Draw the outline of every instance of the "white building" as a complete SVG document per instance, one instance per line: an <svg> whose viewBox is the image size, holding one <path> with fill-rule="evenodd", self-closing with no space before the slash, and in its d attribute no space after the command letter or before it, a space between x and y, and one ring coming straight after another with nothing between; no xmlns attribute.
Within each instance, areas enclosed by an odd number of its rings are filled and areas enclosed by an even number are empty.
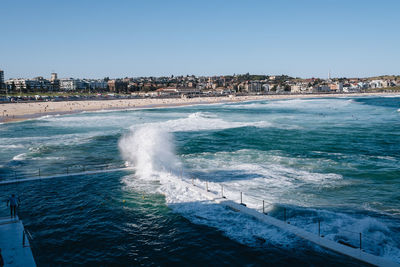
<svg viewBox="0 0 400 267"><path fill-rule="evenodd" d="M365 82L360 82L357 84L360 89L367 89L369 86L369 84Z"/></svg>
<svg viewBox="0 0 400 267"><path fill-rule="evenodd" d="M298 83L294 85L291 85L291 92L294 93L304 93L308 91L308 85L304 83Z"/></svg>
<svg viewBox="0 0 400 267"><path fill-rule="evenodd" d="M350 85L350 86L343 87L343 92L350 93L357 93L361 91L359 87L357 86Z"/></svg>
<svg viewBox="0 0 400 267"><path fill-rule="evenodd" d="M86 87L84 83L81 80L77 79L69 78L65 78L67 79L60 79L60 90L68 91L72 91L77 90L86 89Z"/></svg>
<svg viewBox="0 0 400 267"><path fill-rule="evenodd" d="M161 89L157 89L156 92L157 96L179 96L179 92L177 88L159 88Z"/></svg>
<svg viewBox="0 0 400 267"><path fill-rule="evenodd" d="M5 83L8 89L9 88L11 90L21 90L26 88L26 79L19 78L17 79L8 79Z"/></svg>
<svg viewBox="0 0 400 267"><path fill-rule="evenodd" d="M85 79L82 81L86 86L86 87L91 89L94 90L103 90L107 89L108 83L102 79Z"/></svg>
<svg viewBox="0 0 400 267"><path fill-rule="evenodd" d="M383 81L381 80L373 80L369 83L369 87L372 88L382 88L383 86Z"/></svg>
<svg viewBox="0 0 400 267"><path fill-rule="evenodd" d="M35 77L37 78L29 79L20 78L14 79L10 79L5 82L8 89L15 89L15 91L28 91L43 90L47 90L51 89L51 85L50 82L42 77Z"/></svg>

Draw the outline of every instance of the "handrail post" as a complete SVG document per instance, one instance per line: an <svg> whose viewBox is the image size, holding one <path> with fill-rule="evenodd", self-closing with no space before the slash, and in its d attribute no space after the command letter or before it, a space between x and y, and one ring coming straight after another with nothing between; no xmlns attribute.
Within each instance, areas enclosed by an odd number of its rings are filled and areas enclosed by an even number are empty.
<svg viewBox="0 0 400 267"><path fill-rule="evenodd" d="M194 187L194 178L192 176L192 184Z"/></svg>
<svg viewBox="0 0 400 267"><path fill-rule="evenodd" d="M67 175L69 172L69 170L67 166Z"/></svg>
<svg viewBox="0 0 400 267"><path fill-rule="evenodd" d="M224 196L223 185L221 185L221 194L222 198L226 198Z"/></svg>
<svg viewBox="0 0 400 267"><path fill-rule="evenodd" d="M265 201L263 199L263 214L265 214Z"/></svg>
<svg viewBox="0 0 400 267"><path fill-rule="evenodd" d="M243 204L242 199L242 192L240 192L240 204Z"/></svg>
<svg viewBox="0 0 400 267"><path fill-rule="evenodd" d="M362 250L362 233L359 233L359 238L360 246L360 250Z"/></svg>
<svg viewBox="0 0 400 267"><path fill-rule="evenodd" d="M40 167L38 171L38 176L40 177L41 176Z"/></svg>
<svg viewBox="0 0 400 267"><path fill-rule="evenodd" d="M321 236L320 233L320 220L318 220L318 236L320 237Z"/></svg>
<svg viewBox="0 0 400 267"><path fill-rule="evenodd" d="M206 181L206 191L209 192L208 185L208 181Z"/></svg>

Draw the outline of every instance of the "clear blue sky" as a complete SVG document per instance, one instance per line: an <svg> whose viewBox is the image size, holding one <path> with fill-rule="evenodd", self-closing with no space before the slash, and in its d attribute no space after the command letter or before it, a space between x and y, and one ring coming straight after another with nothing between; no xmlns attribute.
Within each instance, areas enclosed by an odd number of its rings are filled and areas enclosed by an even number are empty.
<svg viewBox="0 0 400 267"><path fill-rule="evenodd" d="M239 73L266 74L285 74L301 77L327 77L330 69L333 77L361 77L386 74L400 74L400 0L361 1L355 0L282 0L270 1L232 0L228 1L210 0L193 1L153 0L131 1L71 0L67 1L49 0L1 0L0 5L0 69L4 69L6 78L19 77L49 76L52 71L59 73L59 77L87 77L91 78L178 75L192 74L199 75L210 75Z"/></svg>

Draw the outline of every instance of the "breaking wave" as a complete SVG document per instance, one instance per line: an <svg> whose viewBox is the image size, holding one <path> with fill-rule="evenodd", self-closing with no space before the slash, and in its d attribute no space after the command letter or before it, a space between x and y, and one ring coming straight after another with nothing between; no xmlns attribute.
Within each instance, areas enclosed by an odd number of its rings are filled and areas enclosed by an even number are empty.
<svg viewBox="0 0 400 267"><path fill-rule="evenodd" d="M170 120L162 122L148 123L143 124L142 126L147 127L161 128L166 132L191 131L216 130L219 130L232 128L249 127L270 127L274 124L265 121L251 122L232 122L221 119L212 114L201 112L197 112L189 115L188 117L174 120ZM137 126L132 126L131 129L134 130Z"/></svg>

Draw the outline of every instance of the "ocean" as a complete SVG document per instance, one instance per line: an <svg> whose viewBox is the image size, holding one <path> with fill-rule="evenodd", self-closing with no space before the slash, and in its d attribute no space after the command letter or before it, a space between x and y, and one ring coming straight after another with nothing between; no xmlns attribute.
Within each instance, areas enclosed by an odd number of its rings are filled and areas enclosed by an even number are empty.
<svg viewBox="0 0 400 267"><path fill-rule="evenodd" d="M347 257L328 251L276 228L221 206L186 188L182 180L204 187L208 186L211 191L238 202L242 201L249 207L260 211L264 210L270 215L317 234L319 221L321 234L326 238L359 247L361 232L363 251L400 263L400 96L383 96L271 100L176 107L89 112L67 115L44 116L38 119L0 125L0 180L130 166L134 169L88 175L69 176L0 186L2 199L15 192L21 199L19 214L25 226L32 233L31 247L38 266L138 266L192 265L235 266L295 265L300 266L359 266L363 264ZM8 215L7 205L0 205L0 216Z"/></svg>

